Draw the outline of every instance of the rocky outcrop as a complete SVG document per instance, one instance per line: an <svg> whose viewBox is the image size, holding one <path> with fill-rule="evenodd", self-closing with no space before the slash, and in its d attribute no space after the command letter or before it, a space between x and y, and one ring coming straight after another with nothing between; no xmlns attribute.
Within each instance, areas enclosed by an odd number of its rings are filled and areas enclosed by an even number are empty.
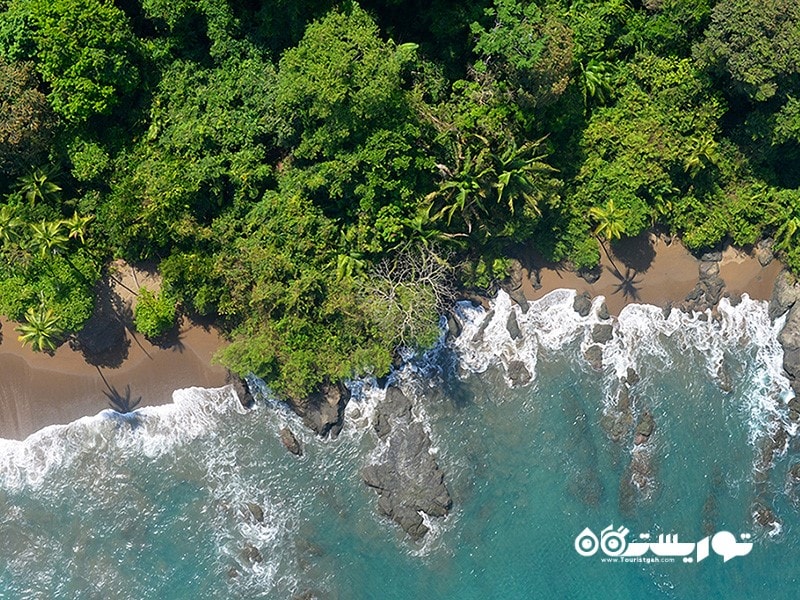
<svg viewBox="0 0 800 600"><path fill-rule="evenodd" d="M376 433L385 443L374 463L365 466L361 473L363 481L378 493L378 512L396 522L413 540L419 540L427 534L429 528L424 524L423 513L433 517L446 516L453 504L444 482L444 475L430 451L431 441L420 422L413 419L411 402L400 389L393 387L387 390L386 399L378 406L375 427Z"/></svg>
<svg viewBox="0 0 800 600"><path fill-rule="evenodd" d="M521 333L519 325L517 320L516 313L512 310L509 314L506 325L507 330L512 340L516 340L521 337Z"/></svg>
<svg viewBox="0 0 800 600"><path fill-rule="evenodd" d="M762 267L768 266L774 259L774 251L773 253L774 240L770 238L766 238L759 241L754 248L754 255Z"/></svg>
<svg viewBox="0 0 800 600"><path fill-rule="evenodd" d="M523 313L527 312L529 308L529 304L522 287L525 275L522 266L518 261L514 260L511 265L509 276L508 280L501 286L508 294L511 299L520 306Z"/></svg>
<svg viewBox="0 0 800 600"><path fill-rule="evenodd" d="M342 383L323 382L317 391L300 400L289 400L290 407L302 418L304 424L320 436L330 435L335 438L342 429L344 410L346 405L350 398L350 390Z"/></svg>
<svg viewBox="0 0 800 600"><path fill-rule="evenodd" d="M785 324L778 338L784 352L783 367L789 378L795 393L800 397L800 301L800 286L793 275L785 271L780 274L776 280L769 306L769 314L774 319L787 313ZM794 415L800 418L800 413L792 407L790 402L790 416Z"/></svg>
<svg viewBox="0 0 800 600"><path fill-rule="evenodd" d="M478 329L474 335L471 341L476 344L482 341L486 330L491 323L495 313L494 309L490 309L485 315Z"/></svg>
<svg viewBox="0 0 800 600"><path fill-rule="evenodd" d="M254 397L246 380L228 370L226 373L226 383L232 386L241 404L246 408L251 408L254 403Z"/></svg>
<svg viewBox="0 0 800 600"><path fill-rule="evenodd" d="M289 427L283 427L279 432L281 442L288 451L296 456L302 456L303 453L301 444Z"/></svg>
<svg viewBox="0 0 800 600"><path fill-rule="evenodd" d="M785 270L780 273L776 279L769 305L769 316L773 320L784 314L792 308L800 298L800 287L795 277L789 271Z"/></svg>
<svg viewBox="0 0 800 600"><path fill-rule="evenodd" d="M264 519L264 513L262 508L258 503L249 502L246 504L250 513L257 523L263 523Z"/></svg>
<svg viewBox="0 0 800 600"><path fill-rule="evenodd" d="M641 445L647 443L655 428L655 421L652 415L649 411L645 411L641 416L635 430L635 437L634 441L635 445Z"/></svg>
<svg viewBox="0 0 800 600"><path fill-rule="evenodd" d="M722 257L721 252L713 252L702 255L699 265L699 280L695 287L689 293L681 306L684 311L689 312L695 311L702 312L717 305L723 294L725 284L719 275L720 269L719 263Z"/></svg>
<svg viewBox="0 0 800 600"><path fill-rule="evenodd" d="M594 370L599 371L603 371L603 351L601 346L597 344L593 344L586 349L584 353L584 357Z"/></svg>
<svg viewBox="0 0 800 600"><path fill-rule="evenodd" d="M585 317L590 313L591 309L591 298L588 293L584 292L584 293L576 295L573 304L573 308L580 316Z"/></svg>
<svg viewBox="0 0 800 600"><path fill-rule="evenodd" d="M509 361L507 368L507 376L515 387L524 385L530 382L532 378L531 374L523 362L518 360Z"/></svg>
<svg viewBox="0 0 800 600"><path fill-rule="evenodd" d="M613 336L613 325L609 323L598 323L593 326L591 334L592 340L596 343L603 344L611 340Z"/></svg>

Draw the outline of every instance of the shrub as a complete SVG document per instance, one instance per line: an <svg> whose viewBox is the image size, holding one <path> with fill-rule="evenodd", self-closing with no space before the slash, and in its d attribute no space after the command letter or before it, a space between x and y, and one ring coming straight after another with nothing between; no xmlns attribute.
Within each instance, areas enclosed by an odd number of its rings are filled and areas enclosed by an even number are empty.
<svg viewBox="0 0 800 600"><path fill-rule="evenodd" d="M134 323L137 330L148 338L154 338L164 334L174 326L176 317L176 305L175 300L165 293L154 293L146 288L141 288L138 301L134 310Z"/></svg>

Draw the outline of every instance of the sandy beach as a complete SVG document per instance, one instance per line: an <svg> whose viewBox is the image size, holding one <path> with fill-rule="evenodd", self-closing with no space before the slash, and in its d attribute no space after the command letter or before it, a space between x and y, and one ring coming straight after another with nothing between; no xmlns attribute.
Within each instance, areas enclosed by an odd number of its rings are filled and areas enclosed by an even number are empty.
<svg viewBox="0 0 800 600"><path fill-rule="evenodd" d="M122 267L116 274L118 280L101 290L96 313L87 324L86 332L78 336L79 344L64 343L51 355L35 352L19 344L13 323L0 318L0 438L21 439L48 425L66 423L87 415L93 415L109 407L109 398L104 394L113 388L124 397L129 385L131 401L141 397L139 407L171 403L173 390L192 386L217 387L225 384L226 370L218 365L212 365L212 356L223 343L218 330L185 319L169 338L157 346L131 330L130 314L134 292L141 284L156 289L159 282L146 274Z"/></svg>
<svg viewBox="0 0 800 600"><path fill-rule="evenodd" d="M676 239L670 242L662 237L649 233L607 247L609 253L601 252L602 275L592 284L575 273L538 259L535 255L522 259L524 268L523 291L528 299L537 299L557 288L575 289L580 293L586 292L593 296L604 296L610 313L617 315L628 303L645 303L659 306L680 305L698 282L700 262ZM751 299L768 300L771 295L775 279L784 266L776 259L763 268L753 254L728 246L722 253L719 276L724 280L726 292L732 295L747 293Z"/></svg>
<svg viewBox="0 0 800 600"><path fill-rule="evenodd" d="M113 273L115 277L99 294L98 308L76 344L63 344L52 356L34 352L18 343L14 324L0 319L0 438L21 439L48 425L69 422L86 415L92 415L110 406L106 393L113 388L124 397L129 385L131 399L141 398L140 406L170 403L174 389L193 386L217 387L225 384L226 369L210 363L213 355L223 342L218 330L185 320L173 336L158 346L132 331L130 316L136 290L143 285L155 290L160 285L157 276L133 269L121 262ZM604 295L611 314L618 314L628 303L680 304L699 281L699 261L677 240L670 242L651 233L611 246L608 254L602 253L602 275L592 284L576 274L531 256L521 258L524 269L523 290L528 299L537 299L557 288L570 288L596 296ZM770 297L775 279L783 267L776 259L763 268L755 256L729 246L721 255L720 274L730 295L747 293L751 298L765 300Z"/></svg>

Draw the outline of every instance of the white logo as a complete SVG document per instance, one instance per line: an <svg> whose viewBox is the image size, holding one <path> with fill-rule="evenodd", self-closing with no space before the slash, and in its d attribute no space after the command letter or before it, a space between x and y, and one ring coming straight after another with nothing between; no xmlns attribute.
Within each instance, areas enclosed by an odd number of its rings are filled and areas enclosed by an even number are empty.
<svg viewBox="0 0 800 600"><path fill-rule="evenodd" d="M711 550L726 562L735 557L748 555L754 545L748 541L738 541L735 535L727 531L716 532L712 537L707 536L695 543L679 542L677 534L660 534L655 542L647 541L650 537L650 533L642 533L638 536L641 541L628 543L627 536L631 531L623 525L615 530L611 524L602 531L599 539L590 528L586 528L575 538L574 547L578 554L585 557L594 556L600 549L607 557L629 559L641 558L648 553L660 558L668 558L681 557L685 563L700 562L709 556ZM747 533L739 535L742 540L748 540L752 537ZM647 562L659 562L658 558Z"/></svg>

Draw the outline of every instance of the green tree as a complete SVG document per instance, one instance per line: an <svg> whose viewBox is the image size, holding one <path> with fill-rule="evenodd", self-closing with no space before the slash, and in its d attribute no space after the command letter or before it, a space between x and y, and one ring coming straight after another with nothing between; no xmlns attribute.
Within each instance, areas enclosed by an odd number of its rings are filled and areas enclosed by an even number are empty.
<svg viewBox="0 0 800 600"><path fill-rule="evenodd" d="M69 238L65 235L63 221L43 221L39 223L32 223L29 225L31 234L29 242L31 248L43 258L50 254L62 252L66 249Z"/></svg>
<svg viewBox="0 0 800 600"><path fill-rule="evenodd" d="M23 196L32 206L38 202L43 202L54 203L60 196L62 189L58 184L53 181L53 177L51 169L35 168L27 173L19 177L15 186Z"/></svg>
<svg viewBox="0 0 800 600"><path fill-rule="evenodd" d="M58 337L63 333L59 325L59 319L50 308L40 305L39 309L29 308L25 315L25 322L15 327L19 334L18 339L25 346L30 345L34 351L53 351L57 346Z"/></svg>

